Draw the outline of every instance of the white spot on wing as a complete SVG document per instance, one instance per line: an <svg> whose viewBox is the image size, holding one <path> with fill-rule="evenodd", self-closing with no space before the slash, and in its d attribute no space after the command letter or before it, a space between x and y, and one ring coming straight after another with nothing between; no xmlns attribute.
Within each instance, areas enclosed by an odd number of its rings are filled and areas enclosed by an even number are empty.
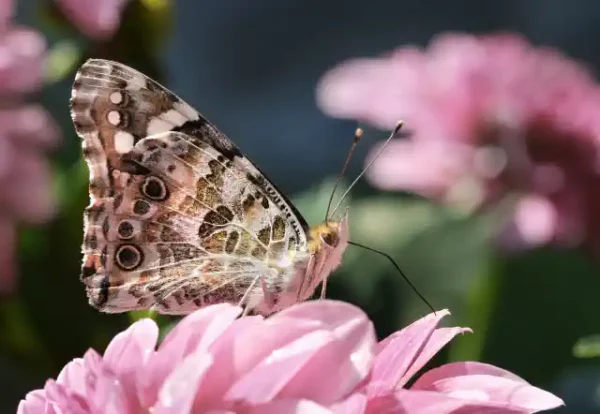
<svg viewBox="0 0 600 414"><path fill-rule="evenodd" d="M183 102L175 102L173 105L174 109L185 117L190 120L195 120L199 118L197 111L195 110L189 105Z"/></svg>
<svg viewBox="0 0 600 414"><path fill-rule="evenodd" d="M175 125L169 122L167 122L162 119L158 117L154 117L149 121L147 128L147 134L152 135L168 131L172 129Z"/></svg>
<svg viewBox="0 0 600 414"><path fill-rule="evenodd" d="M176 109L171 109L151 119L148 125L147 130L147 134L150 135L156 134L168 131L176 127L183 125L189 119Z"/></svg>
<svg viewBox="0 0 600 414"><path fill-rule="evenodd" d="M147 89L147 86L146 81L144 77L138 75L132 74L131 78L126 80L128 84L126 87L127 90L132 90L137 91L143 89Z"/></svg>
<svg viewBox="0 0 600 414"><path fill-rule="evenodd" d="M129 133L122 131L117 131L114 136L114 143L115 149L119 154L123 154L128 152L132 150L134 143L134 136Z"/></svg>
<svg viewBox="0 0 600 414"><path fill-rule="evenodd" d="M111 124L115 126L119 125L120 121L120 115L118 111L110 111L107 116L108 122Z"/></svg>
<svg viewBox="0 0 600 414"><path fill-rule="evenodd" d="M114 104L118 104L121 103L122 99L122 95L121 93L117 91L118 92L113 92L109 97L110 101Z"/></svg>
<svg viewBox="0 0 600 414"><path fill-rule="evenodd" d="M190 118L186 117L186 115L181 113L180 111L173 109L172 109L165 112L160 115L160 118L176 126L180 126L190 119Z"/></svg>

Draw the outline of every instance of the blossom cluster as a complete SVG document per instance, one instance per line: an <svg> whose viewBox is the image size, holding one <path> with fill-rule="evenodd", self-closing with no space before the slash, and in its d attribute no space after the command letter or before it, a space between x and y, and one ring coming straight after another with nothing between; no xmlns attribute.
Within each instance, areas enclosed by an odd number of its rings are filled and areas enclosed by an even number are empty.
<svg viewBox="0 0 600 414"><path fill-rule="evenodd" d="M376 161L369 172L368 179L377 187L389 190L409 190L471 212L481 210L505 200L514 200L512 214L502 230L500 239L508 249L519 249L551 243L570 246L584 245L594 252L600 250L600 161L600 89L594 78L584 66L551 49L534 47L518 34L497 34L478 36L451 33L440 35L425 49L406 46L380 57L348 60L324 74L317 91L320 107L331 116L360 120L381 128L392 129L400 118L414 134L408 139L395 139Z"/></svg>
<svg viewBox="0 0 600 414"><path fill-rule="evenodd" d="M14 288L16 271L15 261L18 227L21 223L38 224L45 222L53 216L56 208L52 190L52 176L47 154L59 144L60 133L57 125L45 109L37 104L26 103L28 96L37 91L43 86L47 47L46 40L40 32L31 28L16 25L13 20L15 5L12 0L0 0L0 99L2 103L0 107L0 293L8 293ZM81 31L91 37L98 39L111 35L117 28L126 0L57 0L57 4Z"/></svg>
<svg viewBox="0 0 600 414"><path fill-rule="evenodd" d="M427 371L409 385L428 361L455 336L469 330L457 327L437 327L448 311L428 315L381 341L377 341L373 325L364 312L353 306L339 301L323 300L298 304L268 318L253 316L239 318L242 308L225 304L213 305L199 310L187 316L169 333L157 348L159 329L151 319L140 320L114 338L102 356L93 350L67 364L55 380L48 380L43 389L31 391L19 405L18 414L46 413L100 414L271 413L325 414L330 413L531 413L563 405L559 398L500 368L477 362L455 362Z"/></svg>

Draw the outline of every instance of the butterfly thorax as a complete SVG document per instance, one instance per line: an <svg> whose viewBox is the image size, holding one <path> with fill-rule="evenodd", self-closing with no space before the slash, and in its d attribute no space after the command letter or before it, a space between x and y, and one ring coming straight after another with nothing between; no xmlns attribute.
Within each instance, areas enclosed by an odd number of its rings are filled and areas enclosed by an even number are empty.
<svg viewBox="0 0 600 414"><path fill-rule="evenodd" d="M313 227L308 234L308 242L305 251L297 251L293 253L294 260L289 270L293 270L287 280L289 281L282 291L272 297L265 295L263 306L271 307L268 311L261 306L262 313L269 313L286 307L293 303L306 300L313 295L317 287L326 280L333 270L339 266L344 251L348 244L348 234L347 219L345 218L338 222L329 222Z"/></svg>

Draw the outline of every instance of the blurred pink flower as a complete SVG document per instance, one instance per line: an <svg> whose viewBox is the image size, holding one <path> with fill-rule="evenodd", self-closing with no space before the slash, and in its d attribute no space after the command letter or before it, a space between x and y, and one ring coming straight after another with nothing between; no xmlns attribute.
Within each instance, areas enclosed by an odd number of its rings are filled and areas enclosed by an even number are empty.
<svg viewBox="0 0 600 414"><path fill-rule="evenodd" d="M82 33L91 38L102 39L109 37L114 33L120 24L121 14L128 0L55 0L65 14Z"/></svg>
<svg viewBox="0 0 600 414"><path fill-rule="evenodd" d="M224 304L208 306L186 317L169 333L159 347L155 349L159 332L155 323L148 319L139 321L113 339L102 357L92 350L66 365L56 380L48 380L44 388L30 392L18 407L18 414L45 413L109 414L146 413L162 414L207 413L444 413L530 413L563 405L562 400L499 368L474 362L448 364L425 373L409 388L406 383L454 336L467 330L462 328L437 328L438 323L447 311L425 317L377 344L372 323L360 309L342 302L323 300L298 304L266 319L259 316L238 318L241 308Z"/></svg>
<svg viewBox="0 0 600 414"><path fill-rule="evenodd" d="M587 70L555 51L543 48L534 48L519 36L502 34L479 37L457 34L438 36L425 51L412 47L403 47L383 57L371 59L356 59L342 63L324 76L317 90L319 103L325 112L336 117L358 119L386 129L392 129L401 118L415 134L408 140L394 140L373 166L368 175L373 185L390 190L410 190L471 211L496 203L508 195L516 195L517 200L513 219L504 230L503 237L507 247L525 247L553 242L570 245L586 242L592 249L600 250L600 167L600 89Z"/></svg>
<svg viewBox="0 0 600 414"><path fill-rule="evenodd" d="M14 14L14 0L0 0L0 27L5 27L12 18Z"/></svg>
<svg viewBox="0 0 600 414"><path fill-rule="evenodd" d="M43 65L46 53L46 42L40 33L30 29L18 27L10 27L3 30L0 34L0 96L4 99L35 91L42 85L43 79Z"/></svg>
<svg viewBox="0 0 600 414"><path fill-rule="evenodd" d="M43 67L46 54L46 43L41 34L31 29L11 26L13 2L0 0L0 98L2 102L0 109L0 292L9 292L14 286L14 276L15 272L14 257L18 222L25 222L35 224L48 220L54 212L54 205L51 193L50 168L46 159L46 153L58 143L59 136L57 127L46 111L36 105L23 104L24 95L38 90L43 84Z"/></svg>

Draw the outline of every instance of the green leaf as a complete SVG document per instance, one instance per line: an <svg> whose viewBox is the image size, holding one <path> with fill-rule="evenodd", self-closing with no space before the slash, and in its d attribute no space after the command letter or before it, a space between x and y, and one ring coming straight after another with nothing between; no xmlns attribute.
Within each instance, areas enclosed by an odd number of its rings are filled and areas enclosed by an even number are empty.
<svg viewBox="0 0 600 414"><path fill-rule="evenodd" d="M48 370L51 366L51 358L43 343L38 336L34 326L29 319L18 299L4 301L0 307L0 331L3 333L0 336L0 348L16 357L22 357L23 360L32 367L44 367Z"/></svg>
<svg viewBox="0 0 600 414"><path fill-rule="evenodd" d="M466 297L472 286L482 274L490 255L490 239L496 224L489 216L467 217L452 210L425 201L395 197L364 200L353 209L353 238L362 243L391 254L424 297L437 309L449 308L453 314L448 320L460 321L464 319ZM396 286L397 302L401 297L403 317L397 320L397 325L403 325L428 312L428 308L384 259L376 257L365 251L354 263L361 273L371 278L386 277L388 283Z"/></svg>
<svg viewBox="0 0 600 414"><path fill-rule="evenodd" d="M573 348L573 355L578 358L596 358L600 356L600 334L596 334L581 338L576 342Z"/></svg>
<svg viewBox="0 0 600 414"><path fill-rule="evenodd" d="M45 78L47 83L53 83L61 81L70 75L76 68L80 61L82 52L80 46L75 42L71 40L64 40L56 43L50 48L46 62L45 73Z"/></svg>
<svg viewBox="0 0 600 414"><path fill-rule="evenodd" d="M514 372L535 384L547 383L565 371L581 365L582 361L574 355L573 346L579 339L595 332L600 332L600 319L598 315L598 294L600 287L597 264L579 252L547 247L504 258L498 265L497 298L492 305L487 337L482 358Z"/></svg>
<svg viewBox="0 0 600 414"><path fill-rule="evenodd" d="M148 318L154 320L156 320L157 314L158 313L153 310L141 310L137 311L134 311L128 312L128 317L131 323L133 323L139 321L139 320Z"/></svg>

